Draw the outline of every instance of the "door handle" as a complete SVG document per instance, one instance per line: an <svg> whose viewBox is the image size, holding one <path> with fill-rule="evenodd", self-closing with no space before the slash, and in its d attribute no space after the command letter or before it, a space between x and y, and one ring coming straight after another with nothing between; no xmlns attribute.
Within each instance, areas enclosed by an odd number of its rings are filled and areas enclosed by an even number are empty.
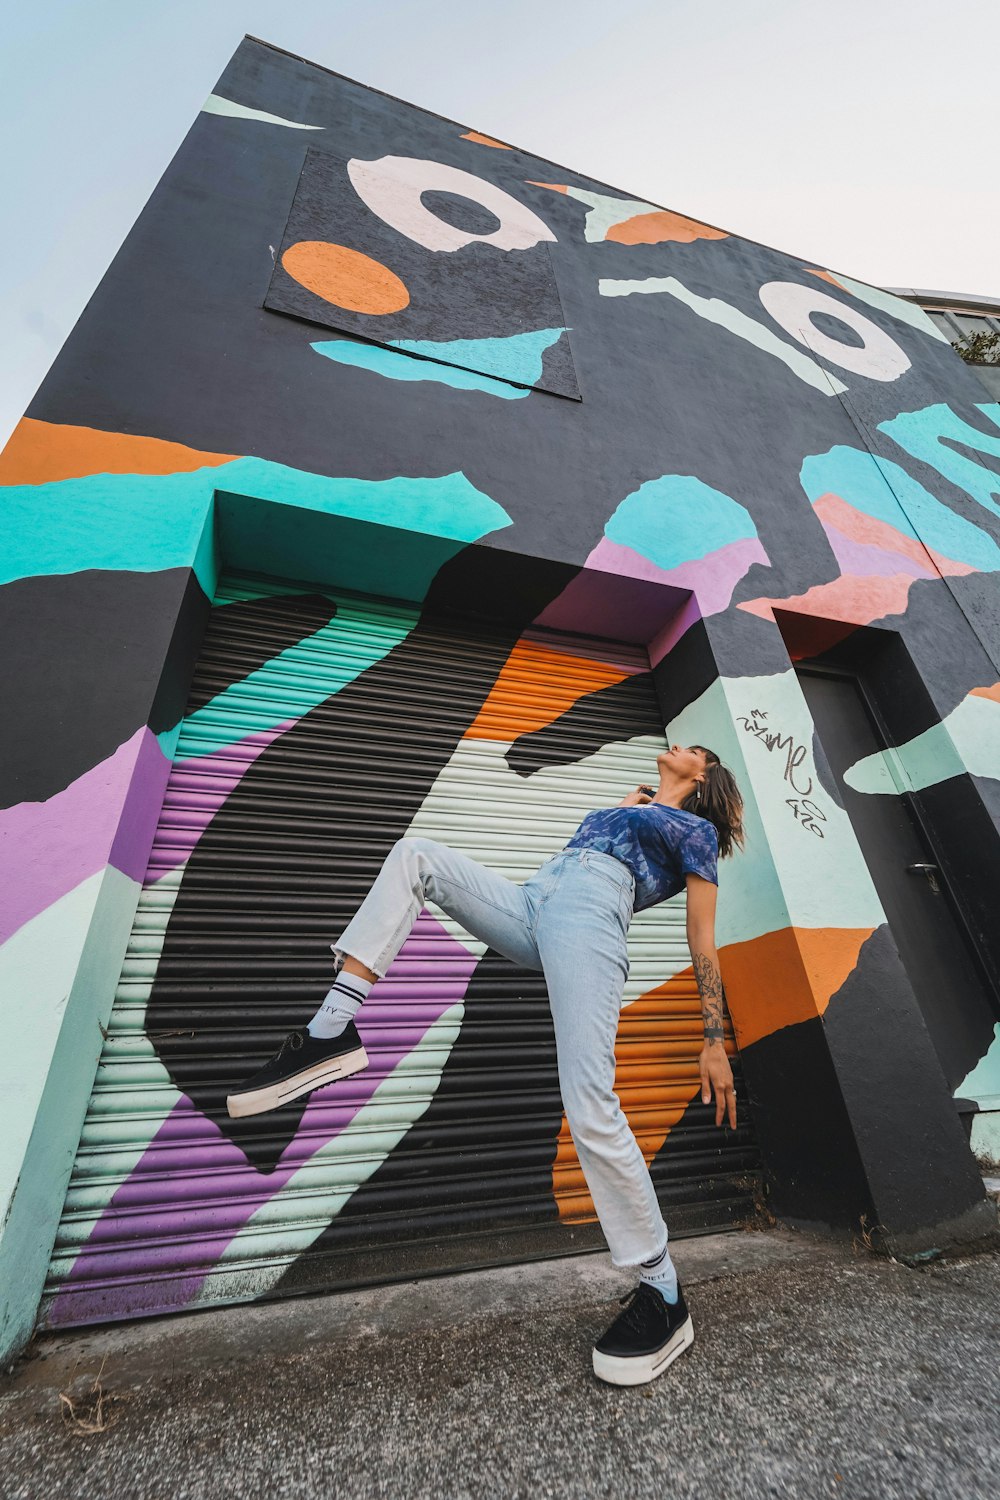
<svg viewBox="0 0 1000 1500"><path fill-rule="evenodd" d="M940 887L936 878L939 872L939 868L936 864L923 862L907 864L906 868L907 873L924 874L933 892L940 893Z"/></svg>

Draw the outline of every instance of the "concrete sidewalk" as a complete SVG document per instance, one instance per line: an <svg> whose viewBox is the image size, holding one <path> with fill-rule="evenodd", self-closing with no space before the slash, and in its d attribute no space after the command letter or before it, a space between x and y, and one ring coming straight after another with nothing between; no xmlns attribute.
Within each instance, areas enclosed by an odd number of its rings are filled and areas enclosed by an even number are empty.
<svg viewBox="0 0 1000 1500"><path fill-rule="evenodd" d="M915 1269L779 1229L682 1240L673 1247L695 1322L695 1346L653 1384L629 1390L604 1385L591 1374L590 1350L635 1279L601 1253L389 1286L42 1337L1 1386L0 1413L5 1498L14 1499L200 1500L228 1489L240 1496L474 1500L552 1497L814 1497L866 1500L996 1496L1000 1455L1000 1254L940 1260ZM85 1433L80 1422L93 1421L99 1372L105 1431Z"/></svg>

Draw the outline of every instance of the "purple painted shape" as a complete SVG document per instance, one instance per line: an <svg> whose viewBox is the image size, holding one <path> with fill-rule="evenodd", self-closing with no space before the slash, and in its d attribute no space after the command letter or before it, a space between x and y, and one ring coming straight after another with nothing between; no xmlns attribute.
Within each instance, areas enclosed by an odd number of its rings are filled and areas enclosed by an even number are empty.
<svg viewBox="0 0 1000 1500"><path fill-rule="evenodd" d="M275 1197L299 1168L350 1124L378 1087L410 1053L441 1015L464 996L478 960L424 909L386 976L374 987L357 1021L371 1061L368 1070L312 1093L295 1136L274 1171L264 1174L248 1162L242 1151L182 1095L94 1227L47 1314L47 1326L130 1315L138 1306L145 1311L173 1309L189 1305L220 1256L257 1209ZM152 1301L142 1299L146 1281L158 1270L167 1277ZM73 1289L82 1280L100 1284L78 1293ZM163 1245L149 1244L150 1238L164 1238Z"/></svg>
<svg viewBox="0 0 1000 1500"><path fill-rule="evenodd" d="M29 920L109 863L141 884L170 766L151 730L142 727L104 761L44 802L25 802L0 812L0 852L13 877L5 881L0 914L0 943L7 939Z"/></svg>
<svg viewBox="0 0 1000 1500"><path fill-rule="evenodd" d="M825 525L825 531L842 573L853 577L878 576L889 577L907 575L917 578L937 578L938 574L930 565L923 566L905 553L851 539L831 525Z"/></svg>
<svg viewBox="0 0 1000 1500"><path fill-rule="evenodd" d="M267 730L255 732L205 755L179 760L174 763L170 784L164 803L164 823L170 830L168 847L162 836L150 859L148 879L153 882L185 862L219 809L261 753L277 738L299 721L291 718ZM186 806L186 798L193 798L192 802Z"/></svg>
<svg viewBox="0 0 1000 1500"><path fill-rule="evenodd" d="M740 539L718 548L699 559L684 563L670 569L663 569L631 547L603 537L587 559L587 566L694 592L703 618L729 608L734 589L754 562L770 565L770 559L758 537Z"/></svg>
<svg viewBox="0 0 1000 1500"><path fill-rule="evenodd" d="M645 645L685 602L685 590L669 588L661 575L651 580L626 575L621 569L609 569L600 562L591 568L588 563L532 622L538 626L608 638L635 644Z"/></svg>

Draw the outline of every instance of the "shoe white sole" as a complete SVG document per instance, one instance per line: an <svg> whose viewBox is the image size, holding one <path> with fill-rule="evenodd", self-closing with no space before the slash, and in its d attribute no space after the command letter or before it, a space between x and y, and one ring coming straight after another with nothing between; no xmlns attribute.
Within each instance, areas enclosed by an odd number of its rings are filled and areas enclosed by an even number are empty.
<svg viewBox="0 0 1000 1500"><path fill-rule="evenodd" d="M593 1352L593 1363L594 1373L605 1382L623 1386L630 1386L648 1383L664 1372L677 1357L692 1345L694 1337L692 1321L690 1315L665 1345L658 1350L645 1355L624 1357L605 1354L595 1348Z"/></svg>
<svg viewBox="0 0 1000 1500"><path fill-rule="evenodd" d="M228 1115L235 1118L253 1115L273 1110L305 1093L363 1070L368 1066L369 1059L363 1046L334 1058L316 1064L291 1078L262 1089L228 1095L227 1100Z"/></svg>

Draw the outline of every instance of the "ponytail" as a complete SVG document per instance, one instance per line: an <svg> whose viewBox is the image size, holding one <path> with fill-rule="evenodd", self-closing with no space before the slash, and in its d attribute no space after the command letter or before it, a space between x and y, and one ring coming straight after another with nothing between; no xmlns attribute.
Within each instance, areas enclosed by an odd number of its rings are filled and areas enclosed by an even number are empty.
<svg viewBox="0 0 1000 1500"><path fill-rule="evenodd" d="M704 750L708 759L705 777L681 804L683 808L713 823L718 833L720 858L731 857L736 848L743 849L745 844L745 832L743 824L743 799L733 773L723 765L715 752L702 745L694 745L690 748Z"/></svg>

